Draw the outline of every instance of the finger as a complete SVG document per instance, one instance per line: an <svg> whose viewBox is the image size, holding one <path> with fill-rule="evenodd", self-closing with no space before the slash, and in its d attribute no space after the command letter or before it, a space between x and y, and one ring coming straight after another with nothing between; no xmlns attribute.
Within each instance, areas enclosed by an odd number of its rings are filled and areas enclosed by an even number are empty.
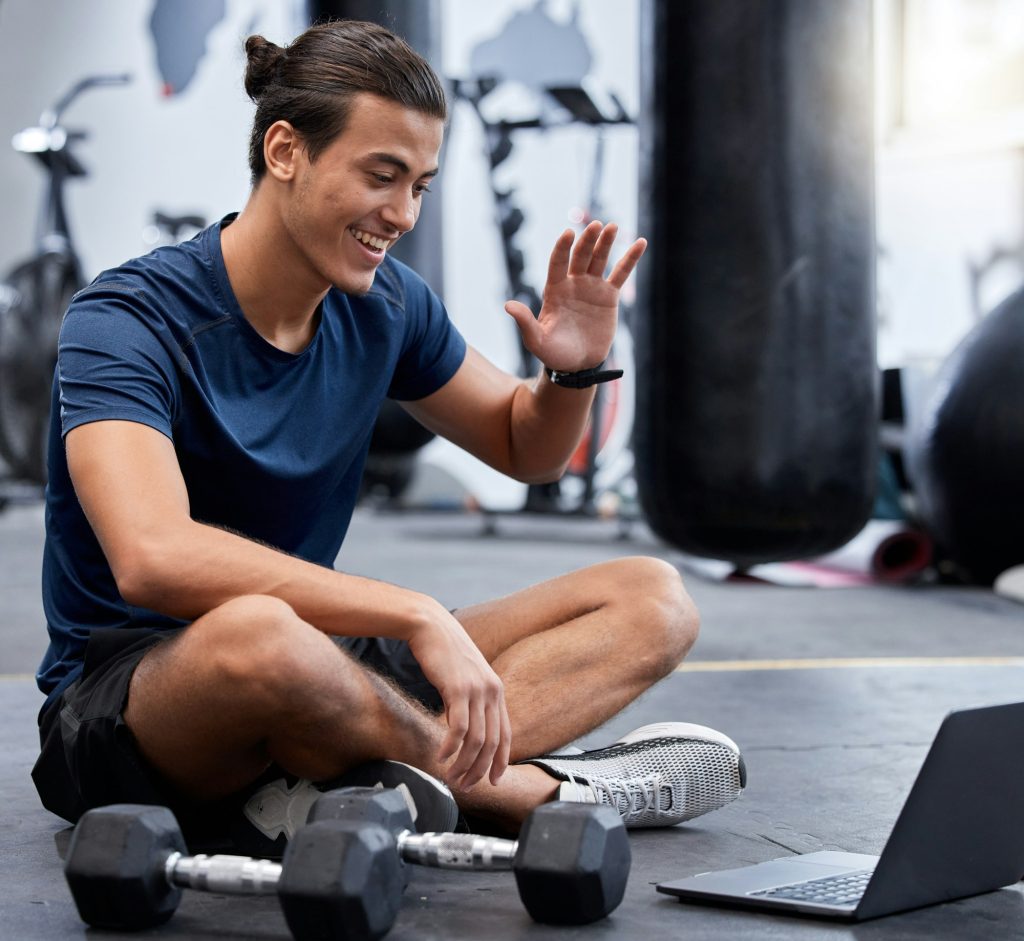
<svg viewBox="0 0 1024 941"><path fill-rule="evenodd" d="M499 704L500 734L500 740L490 772L490 783L496 786L504 774L509 764L512 740L511 725L503 693Z"/></svg>
<svg viewBox="0 0 1024 941"><path fill-rule="evenodd" d="M609 223L601 232L596 244L592 260L587 270L588 274L603 277L618 230L617 224Z"/></svg>
<svg viewBox="0 0 1024 941"><path fill-rule="evenodd" d="M459 698L448 705L446 712L446 718L448 726L448 733L443 741L438 754L438 762L443 765L459 752L469 726L469 720L468 703L465 698Z"/></svg>
<svg viewBox="0 0 1024 941"><path fill-rule="evenodd" d="M482 703L478 702L469 704L467 712L469 717L469 724L456 759L448 771L448 779L457 786L461 786L468 773L473 767L486 741L486 716Z"/></svg>
<svg viewBox="0 0 1024 941"><path fill-rule="evenodd" d="M496 753L500 744L501 726L500 715L495 702L486 707L484 711L486 732L485 739L476 759L461 781L460 787L468 788L476 784L483 779L491 767Z"/></svg>
<svg viewBox="0 0 1024 941"><path fill-rule="evenodd" d="M571 247L575 238L574 232L570 229L566 229L557 239L549 260L547 279L548 285L553 285L565 279L569 264Z"/></svg>
<svg viewBox="0 0 1024 941"><path fill-rule="evenodd" d="M602 224L595 220L588 225L580 236L573 250L568 270L570 275L581 275L586 273L590 264L593 255L594 249L602 230Z"/></svg>
<svg viewBox="0 0 1024 941"><path fill-rule="evenodd" d="M615 288L620 289L633 271L646 249L647 245L646 239L640 238L635 241L619 260L613 269L608 280Z"/></svg>

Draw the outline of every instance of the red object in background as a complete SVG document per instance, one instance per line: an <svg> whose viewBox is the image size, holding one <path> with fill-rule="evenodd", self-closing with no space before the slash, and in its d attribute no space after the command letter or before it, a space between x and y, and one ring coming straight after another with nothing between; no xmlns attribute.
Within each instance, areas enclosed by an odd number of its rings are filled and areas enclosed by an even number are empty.
<svg viewBox="0 0 1024 941"><path fill-rule="evenodd" d="M605 446L618 416L619 392L618 382L610 382L603 385L599 393L603 396L601 425L598 452ZM591 436L593 429L589 424L581 441L571 458L568 467L568 472L577 476L582 476L586 473ZM609 364L607 368L615 368L613 364Z"/></svg>

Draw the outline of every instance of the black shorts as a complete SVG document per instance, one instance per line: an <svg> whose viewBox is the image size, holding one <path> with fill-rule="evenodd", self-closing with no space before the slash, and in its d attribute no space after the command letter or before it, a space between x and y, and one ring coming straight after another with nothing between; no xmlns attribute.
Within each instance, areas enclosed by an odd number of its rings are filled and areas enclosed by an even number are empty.
<svg viewBox="0 0 1024 941"><path fill-rule="evenodd" d="M113 803L137 803L170 806L188 836L199 839L215 831L227 807L238 808L238 796L215 802L197 803L181 796L147 763L123 717L131 677L141 659L153 647L180 632L141 628L93 629L85 649L83 672L39 717L41 752L31 775L45 808L73 823L88 809ZM345 638L334 638L358 660L394 682L434 712L442 708L440 696L421 671L404 642L383 638ZM260 780L270 780L284 773L272 767Z"/></svg>

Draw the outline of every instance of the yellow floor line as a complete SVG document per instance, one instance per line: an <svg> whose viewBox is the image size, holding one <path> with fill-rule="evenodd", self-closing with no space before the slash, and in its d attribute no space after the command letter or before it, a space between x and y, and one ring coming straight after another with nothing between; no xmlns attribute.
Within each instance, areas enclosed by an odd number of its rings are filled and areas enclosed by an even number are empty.
<svg viewBox="0 0 1024 941"><path fill-rule="evenodd" d="M676 672L708 672L863 668L927 668L931 667L1024 666L1024 657L879 657L875 658L825 658L758 660L699 661L685 662L676 668Z"/></svg>

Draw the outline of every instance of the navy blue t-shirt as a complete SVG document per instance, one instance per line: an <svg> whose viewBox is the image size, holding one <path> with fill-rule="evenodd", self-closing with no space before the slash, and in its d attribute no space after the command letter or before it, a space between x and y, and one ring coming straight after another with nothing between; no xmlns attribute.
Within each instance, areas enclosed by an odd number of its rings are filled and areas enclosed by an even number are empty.
<svg viewBox="0 0 1024 941"><path fill-rule="evenodd" d="M51 425L42 590L50 643L36 679L49 701L79 674L89 630L99 627L179 627L185 622L128 605L119 594L110 568L80 506L70 480L62 437L80 424L111 419L141 422L172 440L187 488L192 518L232 530L309 561L331 568L349 524L377 411L385 397L412 401L436 391L456 373L467 348L438 299L414 272L389 257L379 267L370 293L359 297L331 289L322 303L319 327L308 348L295 355L273 347L246 320L230 287L220 247L220 231L230 217L180 245L164 248L104 273L74 298L61 329Z"/></svg>

